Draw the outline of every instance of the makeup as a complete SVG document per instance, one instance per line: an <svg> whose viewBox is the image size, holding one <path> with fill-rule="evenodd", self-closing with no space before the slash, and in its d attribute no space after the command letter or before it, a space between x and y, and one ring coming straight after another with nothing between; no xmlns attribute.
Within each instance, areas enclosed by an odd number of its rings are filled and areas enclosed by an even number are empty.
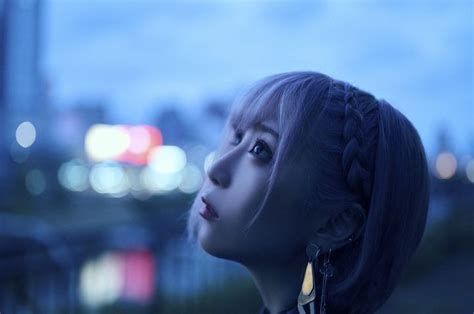
<svg viewBox="0 0 474 314"><path fill-rule="evenodd" d="M205 197L201 197L202 203L203 201L203 205L201 208L199 212L201 216L207 220L211 221L213 220L217 220L219 217L215 210L214 210L212 206L209 202Z"/></svg>

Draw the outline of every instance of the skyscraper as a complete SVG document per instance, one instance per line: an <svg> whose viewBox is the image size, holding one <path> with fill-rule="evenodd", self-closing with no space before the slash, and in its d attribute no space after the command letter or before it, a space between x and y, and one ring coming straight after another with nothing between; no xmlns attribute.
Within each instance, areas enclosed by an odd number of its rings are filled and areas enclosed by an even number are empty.
<svg viewBox="0 0 474 314"><path fill-rule="evenodd" d="M41 101L41 80L39 64L40 56L41 4L42 0L0 0L0 167L0 183L5 181L7 165L9 161L8 152L12 143L15 139L15 130L19 123L26 120L34 120L40 110L39 101Z"/></svg>
<svg viewBox="0 0 474 314"><path fill-rule="evenodd" d="M3 16L3 52L4 58L3 67L3 102L9 113L17 115L29 115L33 113L36 103L39 98L40 88L39 62L40 46L40 0L3 0L4 11Z"/></svg>

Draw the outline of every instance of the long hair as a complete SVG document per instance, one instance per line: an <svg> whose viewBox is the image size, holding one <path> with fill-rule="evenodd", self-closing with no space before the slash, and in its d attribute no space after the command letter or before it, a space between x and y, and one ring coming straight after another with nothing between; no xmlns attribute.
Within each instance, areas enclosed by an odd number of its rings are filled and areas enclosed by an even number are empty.
<svg viewBox="0 0 474 314"><path fill-rule="evenodd" d="M272 168L267 191L248 228L252 226L276 192L276 186L281 187L292 183L279 181L279 173L291 167L305 167L303 180L307 183L298 198L303 214L308 215L317 211L323 211L331 216L352 206L362 207L367 215L361 234L353 243L333 252L331 260L337 271L328 283L327 309L329 313L372 313L383 304L390 295L419 244L425 228L429 197L429 177L425 153L420 137L411 122L400 112L383 99L377 99L369 93L350 84L316 72L290 72L270 76L259 81L234 103L225 127L245 128L263 120L270 115L278 115L280 137ZM190 212L188 223L188 235L195 235L196 217Z"/></svg>

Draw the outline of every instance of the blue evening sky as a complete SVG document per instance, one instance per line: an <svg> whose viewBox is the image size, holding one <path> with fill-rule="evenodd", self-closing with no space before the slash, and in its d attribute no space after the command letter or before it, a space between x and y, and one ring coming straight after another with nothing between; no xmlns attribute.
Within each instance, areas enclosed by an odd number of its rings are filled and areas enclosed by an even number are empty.
<svg viewBox="0 0 474 314"><path fill-rule="evenodd" d="M473 62L473 2L461 0L445 1L286 1L208 1L80 0L49 0L45 5L44 54L44 70L51 84L51 96L57 106L70 106L80 99L105 99L114 121L125 123L147 122L149 115L159 109L160 103L178 102L186 112L198 111L206 101L214 99L230 100L247 84L266 75L290 70L315 70L352 83L390 102L410 119L419 131L429 152L436 149L436 137L440 127L448 128L456 151L463 154L474 147Z"/></svg>

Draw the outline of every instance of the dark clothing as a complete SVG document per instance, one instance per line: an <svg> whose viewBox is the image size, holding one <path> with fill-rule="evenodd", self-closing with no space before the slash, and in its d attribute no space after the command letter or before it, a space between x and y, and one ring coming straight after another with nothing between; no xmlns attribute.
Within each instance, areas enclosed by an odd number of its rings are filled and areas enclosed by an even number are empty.
<svg viewBox="0 0 474 314"><path fill-rule="evenodd" d="M298 304L296 303L290 308L283 311L278 312L278 314L300 314L300 312L298 309ZM259 314L270 314L270 311L263 305L260 310ZM305 312L303 313L310 313L310 304L306 304L308 305L303 306Z"/></svg>

